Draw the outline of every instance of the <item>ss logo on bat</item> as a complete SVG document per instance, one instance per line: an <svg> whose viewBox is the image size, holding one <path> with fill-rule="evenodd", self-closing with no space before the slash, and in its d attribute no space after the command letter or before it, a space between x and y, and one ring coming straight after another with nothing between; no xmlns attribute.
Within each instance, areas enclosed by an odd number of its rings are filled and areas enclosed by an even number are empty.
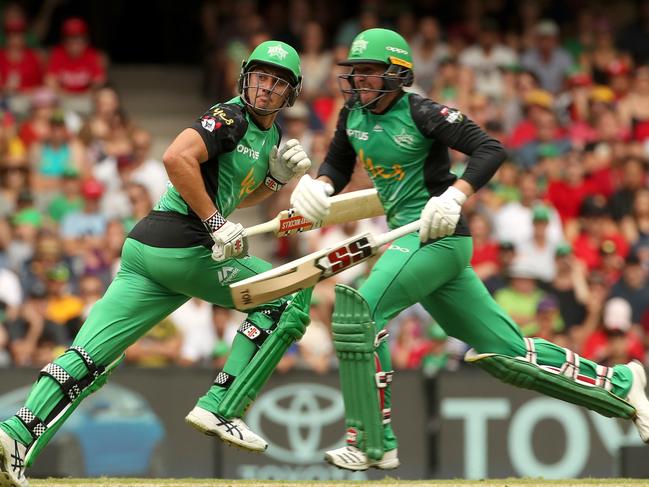
<svg viewBox="0 0 649 487"><path fill-rule="evenodd" d="M363 236L356 240L333 250L326 255L320 258L316 263L317 267L323 270L323 274L322 278L328 277L336 274L371 256L372 254L372 247L367 237Z"/></svg>

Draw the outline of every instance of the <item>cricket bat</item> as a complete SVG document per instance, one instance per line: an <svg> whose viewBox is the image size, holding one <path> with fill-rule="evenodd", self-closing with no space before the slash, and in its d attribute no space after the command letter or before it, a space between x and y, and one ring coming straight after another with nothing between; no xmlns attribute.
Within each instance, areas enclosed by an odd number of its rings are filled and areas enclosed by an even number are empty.
<svg viewBox="0 0 649 487"><path fill-rule="evenodd" d="M322 220L314 223L302 216L294 209L283 210L272 220L245 229L246 237L271 232L278 237L284 237L295 233L308 231L330 225L379 216L384 214L384 209L377 195L376 189L372 188L337 195L329 198L331 205L329 214Z"/></svg>
<svg viewBox="0 0 649 487"><path fill-rule="evenodd" d="M417 231L420 225L420 220L413 222L375 237L369 231L347 239L335 246L315 252L301 258L247 279L229 285L235 307L240 310L250 309L294 292L313 286L320 281L346 270L368 259L377 253L381 246L409 233Z"/></svg>

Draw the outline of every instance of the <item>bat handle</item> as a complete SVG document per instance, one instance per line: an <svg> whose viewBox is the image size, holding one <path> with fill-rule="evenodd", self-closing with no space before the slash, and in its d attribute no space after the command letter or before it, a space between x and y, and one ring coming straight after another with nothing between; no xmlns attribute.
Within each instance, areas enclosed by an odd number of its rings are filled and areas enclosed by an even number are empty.
<svg viewBox="0 0 649 487"><path fill-rule="evenodd" d="M260 234L274 232L277 230L278 224L274 219L270 221L266 222L249 227L245 229L245 233L246 237L254 236Z"/></svg>
<svg viewBox="0 0 649 487"><path fill-rule="evenodd" d="M415 221L395 229L384 234L380 236L377 240L377 245L383 245L410 233L418 231L420 227L421 220L417 220Z"/></svg>

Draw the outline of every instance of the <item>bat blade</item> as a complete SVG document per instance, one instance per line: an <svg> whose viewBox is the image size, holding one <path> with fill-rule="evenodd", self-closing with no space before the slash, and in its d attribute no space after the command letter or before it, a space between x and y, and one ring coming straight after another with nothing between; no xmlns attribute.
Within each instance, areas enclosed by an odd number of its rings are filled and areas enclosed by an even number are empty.
<svg viewBox="0 0 649 487"><path fill-rule="evenodd" d="M318 251L291 262L257 275L230 285L231 296L235 307L240 310L244 310L256 307L297 291L313 286L322 280L339 273L364 261L376 254L381 246L397 238L418 230L421 221L418 220L376 237L368 232L347 239L332 247Z"/></svg>
<svg viewBox="0 0 649 487"><path fill-rule="evenodd" d="M231 295L236 308L242 310L253 308L281 297L315 285L320 281L339 273L366 260L376 253L379 247L371 233L364 233L346 240L334 247L318 251L279 267L230 285Z"/></svg>

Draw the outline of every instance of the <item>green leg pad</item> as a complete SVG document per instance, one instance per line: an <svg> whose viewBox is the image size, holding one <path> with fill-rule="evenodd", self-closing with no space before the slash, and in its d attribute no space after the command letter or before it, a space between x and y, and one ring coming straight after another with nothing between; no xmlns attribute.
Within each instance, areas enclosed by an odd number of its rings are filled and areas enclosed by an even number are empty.
<svg viewBox="0 0 649 487"><path fill-rule="evenodd" d="M216 412L226 418L241 417L249 405L255 398L274 370L288 348L296 341L302 337L310 321L309 312L313 287L297 292L282 314L276 329L263 343L251 360L240 374L235 379L228 389Z"/></svg>
<svg viewBox="0 0 649 487"><path fill-rule="evenodd" d="M349 432L356 435L355 444L373 460L380 460L384 455L382 414L379 404L376 380L375 349L376 327L371 315L368 304L356 290L344 285L336 285L335 290L336 296L332 324L333 340L339 362L339 373L346 414L346 425Z"/></svg>
<svg viewBox="0 0 649 487"><path fill-rule="evenodd" d="M607 417L617 417L631 420L635 415L635 408L626 401L601 387L582 384L566 376L548 371L537 365L521 359L497 354L473 354L471 350L464 359L468 362L474 363L492 375L506 383L519 387L533 390L544 394L576 405L585 407Z"/></svg>
<svg viewBox="0 0 649 487"><path fill-rule="evenodd" d="M85 398L105 385L111 372L120 364L126 355L122 354L113 362L106 367L103 373L84 389L79 396L56 416L47 426L45 432L34 441L29 447L26 454L26 467L30 467L41 452L71 414L75 411L78 406Z"/></svg>

